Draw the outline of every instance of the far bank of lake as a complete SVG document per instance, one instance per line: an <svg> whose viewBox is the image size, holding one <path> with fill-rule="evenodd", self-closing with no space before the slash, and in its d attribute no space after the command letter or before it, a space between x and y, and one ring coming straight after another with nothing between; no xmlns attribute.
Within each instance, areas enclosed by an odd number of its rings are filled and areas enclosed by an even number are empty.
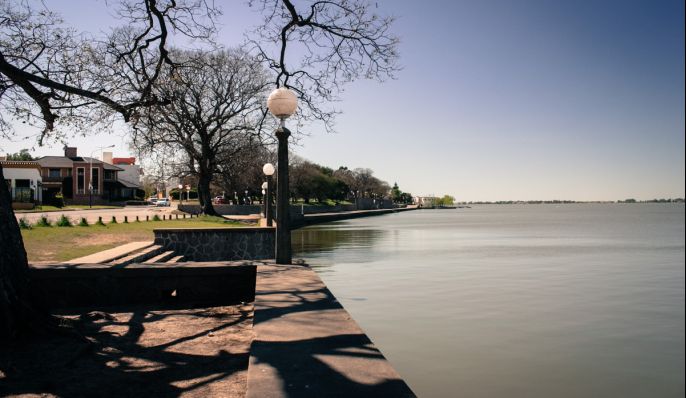
<svg viewBox="0 0 686 398"><path fill-rule="evenodd" d="M475 205L470 209L424 210L310 226L292 233L296 256L306 258L320 274L323 280L419 396L436 397L458 395L468 397L494 396L559 397L598 396L640 397L645 396L684 396L684 204L567 204L563 205Z"/></svg>

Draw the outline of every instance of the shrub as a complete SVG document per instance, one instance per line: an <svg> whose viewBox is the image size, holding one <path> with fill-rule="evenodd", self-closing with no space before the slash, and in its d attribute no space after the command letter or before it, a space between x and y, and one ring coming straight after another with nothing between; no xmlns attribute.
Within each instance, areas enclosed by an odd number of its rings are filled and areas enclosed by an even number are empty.
<svg viewBox="0 0 686 398"><path fill-rule="evenodd" d="M71 222L68 217L66 217L63 213L56 223L57 226L60 227L70 227L72 226Z"/></svg>
<svg viewBox="0 0 686 398"><path fill-rule="evenodd" d="M63 208L65 204L63 195L61 193L57 193L54 197L54 201L53 202L55 207L59 208Z"/></svg>
<svg viewBox="0 0 686 398"><path fill-rule="evenodd" d="M24 217L23 217L19 219L19 227L22 229L30 229L32 228L28 220Z"/></svg>
<svg viewBox="0 0 686 398"><path fill-rule="evenodd" d="M158 215L154 215L152 219L152 221L161 221L160 217Z"/></svg>
<svg viewBox="0 0 686 398"><path fill-rule="evenodd" d="M80 220L79 224L77 225L84 227L90 226L89 225L87 221L86 218L82 217Z"/></svg>
<svg viewBox="0 0 686 398"><path fill-rule="evenodd" d="M45 227L50 227L51 225L51 224L46 215L41 215L41 216L38 221L37 220L36 226Z"/></svg>

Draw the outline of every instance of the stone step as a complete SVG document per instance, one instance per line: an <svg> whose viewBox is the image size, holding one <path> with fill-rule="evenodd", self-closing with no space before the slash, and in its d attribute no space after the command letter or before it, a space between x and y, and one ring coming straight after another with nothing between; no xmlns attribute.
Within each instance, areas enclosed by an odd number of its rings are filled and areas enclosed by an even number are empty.
<svg viewBox="0 0 686 398"><path fill-rule="evenodd" d="M116 267L122 267L134 263L141 263L165 251L161 245L152 245L141 250L133 253L129 255L116 260L107 264Z"/></svg>
<svg viewBox="0 0 686 398"><path fill-rule="evenodd" d="M158 263L165 262L171 258L174 257L174 252L173 250L171 251L166 251L149 259L144 262L145 264Z"/></svg>
<svg viewBox="0 0 686 398"><path fill-rule="evenodd" d="M99 252L86 256L66 261L62 264L100 264L109 263L129 255L142 249L152 246L155 243L151 241L145 241L141 242L132 242L110 249Z"/></svg>
<svg viewBox="0 0 686 398"><path fill-rule="evenodd" d="M184 256L182 255L178 255L180 256L176 256L168 260L167 263L175 263L180 262L184 260Z"/></svg>

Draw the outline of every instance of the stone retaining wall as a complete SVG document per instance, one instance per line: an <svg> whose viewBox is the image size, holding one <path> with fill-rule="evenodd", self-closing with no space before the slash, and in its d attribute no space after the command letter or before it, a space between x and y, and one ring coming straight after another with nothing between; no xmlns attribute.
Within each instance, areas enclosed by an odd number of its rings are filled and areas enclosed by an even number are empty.
<svg viewBox="0 0 686 398"><path fill-rule="evenodd" d="M224 261L247 260L257 260L274 258L275 244L275 228L264 228L246 227L244 228L186 228L182 229L170 228L154 229L155 244L163 246L165 250L173 250L176 255L183 255L186 261Z"/></svg>

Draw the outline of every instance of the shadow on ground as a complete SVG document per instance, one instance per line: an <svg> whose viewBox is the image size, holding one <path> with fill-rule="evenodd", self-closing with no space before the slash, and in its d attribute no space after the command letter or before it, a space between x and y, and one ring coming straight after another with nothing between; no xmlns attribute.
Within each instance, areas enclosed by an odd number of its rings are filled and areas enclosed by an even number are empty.
<svg viewBox="0 0 686 398"><path fill-rule="evenodd" d="M146 307L127 308L125 312L93 312L80 316L77 329L86 339L81 339L74 336L58 336L25 342L9 347L0 347L0 396L28 394L54 395L62 397L146 397L206 396L243 397L245 392L250 342L252 338L252 304L191 309L157 309Z"/></svg>

